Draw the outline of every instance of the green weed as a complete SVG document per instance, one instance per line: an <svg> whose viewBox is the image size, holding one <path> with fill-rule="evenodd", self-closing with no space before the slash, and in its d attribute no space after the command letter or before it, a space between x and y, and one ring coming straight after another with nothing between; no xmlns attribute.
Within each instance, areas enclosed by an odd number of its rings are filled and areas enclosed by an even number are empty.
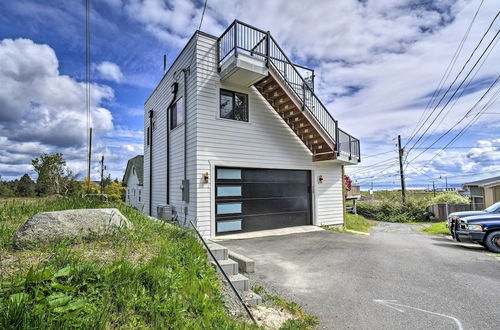
<svg viewBox="0 0 500 330"><path fill-rule="evenodd" d="M121 328L238 329L252 327L247 324L231 320L226 311L215 271L208 263L205 250L195 237L187 230L153 221L135 210L118 203L105 203L97 199L61 198L57 199L31 199L0 202L0 258L16 260L24 267L12 267L12 271L0 272L0 329L36 329L73 328L92 329ZM34 251L13 251L12 246L12 236L25 220L38 212L80 208L95 208L116 207L134 224L133 229L98 238L94 241L78 240L57 242L47 246L41 246ZM28 267L26 257L40 257Z"/></svg>
<svg viewBox="0 0 500 330"><path fill-rule="evenodd" d="M438 223L435 223L429 226L428 226L418 229L422 232L432 235L449 235L451 234L449 230L446 226L446 222L442 222Z"/></svg>

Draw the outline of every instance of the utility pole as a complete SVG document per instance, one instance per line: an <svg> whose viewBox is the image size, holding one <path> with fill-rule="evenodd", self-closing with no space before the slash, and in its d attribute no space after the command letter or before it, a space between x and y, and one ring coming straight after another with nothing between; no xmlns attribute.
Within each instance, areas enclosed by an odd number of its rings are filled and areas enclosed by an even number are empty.
<svg viewBox="0 0 500 330"><path fill-rule="evenodd" d="M104 163L104 155L102 155L100 164L101 166L101 181L100 183L101 189L100 193L103 194L104 192L104 168L105 170Z"/></svg>
<svg viewBox="0 0 500 330"><path fill-rule="evenodd" d="M447 192L448 191L448 187L447 176L445 176L445 191Z"/></svg>
<svg viewBox="0 0 500 330"><path fill-rule="evenodd" d="M398 135L398 145L399 157L400 171L401 185L402 193L402 197L403 203L406 203L406 195L405 182L403 166L403 158L404 150L401 146L401 137L402 136Z"/></svg>
<svg viewBox="0 0 500 330"><path fill-rule="evenodd" d="M433 187L433 195L435 198L436 194L435 185L435 181L434 180L432 181Z"/></svg>

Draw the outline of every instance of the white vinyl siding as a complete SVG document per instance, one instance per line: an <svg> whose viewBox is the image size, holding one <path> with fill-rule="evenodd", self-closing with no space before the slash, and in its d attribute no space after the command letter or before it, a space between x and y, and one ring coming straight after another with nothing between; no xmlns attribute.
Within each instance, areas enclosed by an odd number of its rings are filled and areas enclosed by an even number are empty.
<svg viewBox="0 0 500 330"><path fill-rule="evenodd" d="M144 204L142 196L142 191L143 187L139 183L136 171L132 170L129 176L127 182L125 182L127 187L126 192L126 199L125 197L126 204L137 209L141 211L143 210Z"/></svg>
<svg viewBox="0 0 500 330"><path fill-rule="evenodd" d="M326 224L338 224L343 223L341 165L333 162L323 164L312 162L312 154L301 141L254 87L246 87L226 84L220 81L216 60L216 40L199 34L197 45L197 107L196 116L198 133L196 145L197 151L197 173L209 172L212 179L208 184L200 183L197 187L197 208L198 226L206 237L215 235L215 225L213 218L216 212L214 202L216 192L214 187L215 173L215 166L297 169L312 170L313 202L313 223L317 225ZM227 90L248 94L248 123L219 118L220 88ZM322 174L325 179L324 184L317 184L315 177Z"/></svg>
<svg viewBox="0 0 500 330"><path fill-rule="evenodd" d="M216 233L214 217L216 212L215 197L217 193L215 188L216 166L237 168L241 167L310 170L312 179L312 203L313 225L343 223L342 185L341 166L338 162L312 162L312 153L267 102L254 87L230 85L220 81L216 60L216 39L198 33L190 41L145 104L145 133L149 124L148 111L152 109L155 113L155 129L153 133L153 182L152 215L156 217L156 207L161 204L166 204L166 176L167 171L166 138L166 112L173 96L170 87L173 82L173 73L177 72L179 87L177 98L183 97L183 74L180 70L190 64L190 73L188 77L187 118L188 135L187 174L190 184L190 200L188 206L188 220L197 220L197 226L204 237L213 237ZM184 139L185 122L171 131L170 140L170 202L184 222L183 208L187 205L182 200L180 187L183 179ZM220 89L230 90L248 95L248 122L220 118ZM145 214L149 212L149 150L145 137L144 154L144 185L142 193ZM229 223L220 230L232 230L242 224ZM209 172L209 182L205 183L202 176ZM242 174L234 172L219 173L219 175ZM320 184L317 179L319 175L323 176L324 182Z"/></svg>
<svg viewBox="0 0 500 330"><path fill-rule="evenodd" d="M184 79L182 69L189 66L190 70L187 79L187 124L188 128L187 150L187 174L190 181L190 200L188 204L182 201L182 192L180 188L184 175L184 131L186 123L181 123L170 132L170 203L178 214L184 221L184 207L188 206L188 220L194 220L196 208L196 183L194 179L196 159L195 147L196 137L196 123L195 119L196 101L196 61L191 61L196 43L196 37L193 37L183 50L146 102L144 107L145 133L149 122L148 112L152 109L155 113L155 124L156 128L153 133L153 157L152 216L156 216L157 206L166 204L167 170L167 156L166 151L167 143L167 108L172 100L171 86L174 81L174 73L176 71L179 85L176 101L184 97ZM150 157L149 146L144 145L144 181L143 198L145 206L144 213L149 214L149 163Z"/></svg>

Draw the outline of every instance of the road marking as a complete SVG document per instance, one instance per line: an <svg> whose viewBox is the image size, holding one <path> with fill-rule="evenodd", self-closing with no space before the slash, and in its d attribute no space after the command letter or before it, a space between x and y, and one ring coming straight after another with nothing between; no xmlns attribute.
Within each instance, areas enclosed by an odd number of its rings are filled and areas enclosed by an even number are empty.
<svg viewBox="0 0 500 330"><path fill-rule="evenodd" d="M425 310L418 308L410 306L397 303L397 300L390 300L374 299L373 301L380 304L385 306L396 310L404 314L404 310L401 309L394 306L403 307L416 310L426 313L435 315L440 316L451 319L455 322L459 330L463 330L463 327L460 321L456 318L455 317L443 314Z"/></svg>

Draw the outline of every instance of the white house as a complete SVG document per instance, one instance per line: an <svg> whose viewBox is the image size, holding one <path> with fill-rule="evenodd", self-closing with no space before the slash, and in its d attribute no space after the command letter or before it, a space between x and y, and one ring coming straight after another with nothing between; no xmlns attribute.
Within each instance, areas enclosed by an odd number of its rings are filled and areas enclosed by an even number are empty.
<svg viewBox="0 0 500 330"><path fill-rule="evenodd" d="M195 33L168 70L145 104L144 188L145 212L153 216L160 216L170 209L182 222L192 220L206 238L234 233L302 225L327 225L343 223L343 166L357 164L360 160L360 141L338 128L338 123L314 93L314 71L292 63L269 33L235 20L219 38L200 31Z"/></svg>
<svg viewBox="0 0 500 330"><path fill-rule="evenodd" d="M127 165L124 176L122 181L126 187L126 193L125 200L126 204L135 208L142 211L144 208L143 183L143 173L144 155L138 155L128 160Z"/></svg>

